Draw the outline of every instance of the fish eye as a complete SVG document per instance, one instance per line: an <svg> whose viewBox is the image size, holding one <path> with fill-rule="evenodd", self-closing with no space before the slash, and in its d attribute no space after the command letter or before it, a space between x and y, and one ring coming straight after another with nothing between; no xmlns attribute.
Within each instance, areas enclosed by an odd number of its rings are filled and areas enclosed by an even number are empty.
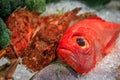
<svg viewBox="0 0 120 80"><path fill-rule="evenodd" d="M79 37L77 39L76 37L76 42L80 47L84 49L89 47L89 43L88 42L85 38Z"/></svg>
<svg viewBox="0 0 120 80"><path fill-rule="evenodd" d="M76 41L79 46L85 46L85 42L84 39L80 38L77 38Z"/></svg>

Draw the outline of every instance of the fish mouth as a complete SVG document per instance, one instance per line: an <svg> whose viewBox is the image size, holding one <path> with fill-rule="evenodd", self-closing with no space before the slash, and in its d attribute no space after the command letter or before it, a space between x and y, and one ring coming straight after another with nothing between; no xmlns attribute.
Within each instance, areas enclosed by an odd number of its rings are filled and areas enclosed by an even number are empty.
<svg viewBox="0 0 120 80"><path fill-rule="evenodd" d="M84 73L86 73L91 70L94 66L93 64L89 67L90 66L86 64L91 64L87 62L86 61L85 63L86 59L84 59L84 57L76 53L73 53L72 50L65 48L59 48L59 49L61 53L59 55L60 59L65 63L75 70L77 72L81 74Z"/></svg>
<svg viewBox="0 0 120 80"><path fill-rule="evenodd" d="M82 67L79 60L78 61L77 55L76 55L69 49L65 48L61 48L59 49L60 51L61 52L65 55L59 54L61 58L62 56L61 60L62 58L62 61L71 66L72 67L77 67L82 68Z"/></svg>

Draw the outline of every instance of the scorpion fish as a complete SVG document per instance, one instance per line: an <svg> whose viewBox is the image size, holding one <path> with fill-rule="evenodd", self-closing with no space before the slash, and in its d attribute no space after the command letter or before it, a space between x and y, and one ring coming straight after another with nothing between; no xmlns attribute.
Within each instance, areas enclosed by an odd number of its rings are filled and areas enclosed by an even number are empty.
<svg viewBox="0 0 120 80"><path fill-rule="evenodd" d="M78 22L72 26L66 31L64 35L61 39L57 49L59 59L63 61L65 63L71 67L77 72L81 74L85 74L91 71L98 63L99 62L106 56L110 53L115 46L115 41L117 38L120 31L120 24L113 22L106 21L99 17L92 17Z"/></svg>

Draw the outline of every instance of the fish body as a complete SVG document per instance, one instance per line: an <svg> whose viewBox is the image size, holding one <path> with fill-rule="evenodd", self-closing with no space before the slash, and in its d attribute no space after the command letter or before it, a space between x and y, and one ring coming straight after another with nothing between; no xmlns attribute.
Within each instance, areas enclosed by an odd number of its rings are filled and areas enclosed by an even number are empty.
<svg viewBox="0 0 120 80"><path fill-rule="evenodd" d="M94 68L97 63L98 62L103 59L106 55L110 53L115 44L115 40L116 40L120 31L120 24L119 24L112 22L108 22L98 17L92 17L84 20L80 21L69 28L61 39L57 49L59 59L70 66L76 71L81 74L83 73L87 73L92 69Z"/></svg>

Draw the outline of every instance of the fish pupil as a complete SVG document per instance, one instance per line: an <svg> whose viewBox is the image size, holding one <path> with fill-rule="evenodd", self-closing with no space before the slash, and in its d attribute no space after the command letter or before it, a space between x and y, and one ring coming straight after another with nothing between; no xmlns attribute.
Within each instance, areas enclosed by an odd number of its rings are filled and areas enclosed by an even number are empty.
<svg viewBox="0 0 120 80"><path fill-rule="evenodd" d="M79 46L85 46L85 42L84 39L80 38L77 38L76 41Z"/></svg>

